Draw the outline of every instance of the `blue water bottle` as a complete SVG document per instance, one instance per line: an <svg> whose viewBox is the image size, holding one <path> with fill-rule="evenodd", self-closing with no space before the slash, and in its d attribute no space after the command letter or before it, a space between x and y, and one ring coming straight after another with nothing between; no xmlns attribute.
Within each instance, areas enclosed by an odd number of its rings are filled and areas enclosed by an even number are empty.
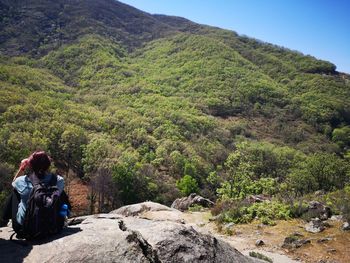
<svg viewBox="0 0 350 263"><path fill-rule="evenodd" d="M66 218L69 214L68 206L67 204L63 204L59 212L60 216Z"/></svg>

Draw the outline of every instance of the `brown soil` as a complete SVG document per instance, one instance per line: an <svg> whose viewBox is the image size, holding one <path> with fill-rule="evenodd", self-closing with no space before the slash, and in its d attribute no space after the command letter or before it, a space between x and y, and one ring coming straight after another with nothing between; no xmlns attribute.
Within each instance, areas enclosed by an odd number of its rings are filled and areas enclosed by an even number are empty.
<svg viewBox="0 0 350 263"><path fill-rule="evenodd" d="M78 178L74 178L70 183L69 191L69 195L70 201L72 205L72 209L74 216L86 214L88 210L89 204L87 197L88 197L89 189L88 185L87 185Z"/></svg>
<svg viewBox="0 0 350 263"><path fill-rule="evenodd" d="M276 226L263 226L256 222L251 224L235 226L233 235L242 236L248 239L250 244L255 245L255 241L258 239L262 239L265 243L265 249L273 251L281 250L291 257L291 258L300 259L304 262L311 263L317 262L322 259L342 263L346 263L350 262L350 251L349 247L350 239L350 233L342 231L341 228L342 223L337 221L330 221L330 227L320 233L313 234L305 231L304 229L305 221L294 219L296 220L283 221L279 221ZM289 250L281 248L285 237L294 233L297 232L303 235L302 239L310 239L311 243L295 249ZM325 238L330 238L331 240L319 243L318 241Z"/></svg>

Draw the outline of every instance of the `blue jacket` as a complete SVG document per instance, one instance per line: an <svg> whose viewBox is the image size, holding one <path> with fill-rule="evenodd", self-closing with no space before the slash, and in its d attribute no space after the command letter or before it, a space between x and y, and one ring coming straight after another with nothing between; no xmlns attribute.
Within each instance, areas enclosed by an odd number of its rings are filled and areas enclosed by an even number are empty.
<svg viewBox="0 0 350 263"><path fill-rule="evenodd" d="M16 189L19 194L21 199L19 204L18 207L17 217L16 218L18 223L21 225L23 224L25 214L30 193L33 187L33 186L28 177L25 175L26 176L21 176L17 178L13 183L12 181L12 186ZM64 178L58 175L57 178L57 186L60 192L61 193L64 189ZM52 174L47 174L42 180L43 183L47 184L51 180Z"/></svg>

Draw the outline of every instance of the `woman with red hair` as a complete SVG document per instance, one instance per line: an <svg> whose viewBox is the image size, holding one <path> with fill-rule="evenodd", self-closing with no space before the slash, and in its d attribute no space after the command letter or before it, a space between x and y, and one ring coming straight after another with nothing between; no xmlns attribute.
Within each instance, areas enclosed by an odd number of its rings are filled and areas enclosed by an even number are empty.
<svg viewBox="0 0 350 263"><path fill-rule="evenodd" d="M25 170L27 169L35 176L39 179L41 183L48 185L54 175L48 171L51 164L51 160L47 153L43 151L38 151L31 154L29 158L22 160L19 170L14 179L12 185L17 192L20 196L20 200L19 204L16 218L18 224L22 225L24 218L27 206L28 199L31 191L33 187L33 185L30 179L30 174L23 176ZM57 186L61 194L64 189L64 180L62 176L57 175Z"/></svg>
<svg viewBox="0 0 350 263"><path fill-rule="evenodd" d="M33 181L46 185L52 185L52 181L57 186L60 196L64 189L64 180L61 176L50 173L49 170L51 163L51 159L45 151L36 151L30 155L27 159L22 160L18 171L13 180L12 185L14 187L14 191L5 208L5 212L3 215L3 226L6 221L12 218L12 226L15 230L21 228L23 224L27 208L28 201L33 187ZM25 171L29 172L25 175L24 175Z"/></svg>

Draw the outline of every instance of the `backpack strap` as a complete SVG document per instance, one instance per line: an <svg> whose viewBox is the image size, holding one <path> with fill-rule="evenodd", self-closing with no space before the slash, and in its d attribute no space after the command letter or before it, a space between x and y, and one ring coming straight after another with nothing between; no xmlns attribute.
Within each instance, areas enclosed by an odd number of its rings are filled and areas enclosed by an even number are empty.
<svg viewBox="0 0 350 263"><path fill-rule="evenodd" d="M55 174L51 174L51 178L49 182L49 186L56 186L57 184L57 175Z"/></svg>
<svg viewBox="0 0 350 263"><path fill-rule="evenodd" d="M34 186L35 186L41 183L41 181L39 177L34 173L32 173L28 176L27 176L30 181L33 185ZM49 182L48 181L48 186L56 186L57 184L57 175L53 174L51 174L51 178Z"/></svg>
<svg viewBox="0 0 350 263"><path fill-rule="evenodd" d="M34 187L35 186L37 185L40 184L40 180L36 175L34 172L29 175L27 177Z"/></svg>

